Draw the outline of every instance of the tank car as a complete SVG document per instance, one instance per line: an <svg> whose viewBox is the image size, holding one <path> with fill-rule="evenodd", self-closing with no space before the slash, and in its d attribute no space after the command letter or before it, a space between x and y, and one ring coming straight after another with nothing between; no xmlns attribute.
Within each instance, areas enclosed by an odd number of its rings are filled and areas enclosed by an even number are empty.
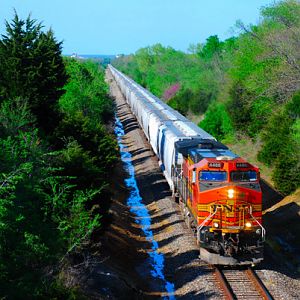
<svg viewBox="0 0 300 300"><path fill-rule="evenodd" d="M138 121L159 161L161 168L173 194L174 198L178 201L187 224L194 232L200 249L200 257L208 263L222 265L246 265L259 263L263 258L263 243L265 239L265 230L262 224L262 194L259 181L259 169L233 153L224 145L216 141L216 139L129 78L110 65L109 67L127 102Z"/></svg>

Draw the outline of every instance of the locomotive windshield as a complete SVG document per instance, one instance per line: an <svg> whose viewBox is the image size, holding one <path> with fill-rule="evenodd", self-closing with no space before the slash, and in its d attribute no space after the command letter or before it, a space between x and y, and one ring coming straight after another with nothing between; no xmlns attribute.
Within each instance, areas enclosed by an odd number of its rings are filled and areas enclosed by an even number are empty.
<svg viewBox="0 0 300 300"><path fill-rule="evenodd" d="M257 179L257 173L254 171L232 171L230 175L231 181L238 182L243 182L256 181Z"/></svg>
<svg viewBox="0 0 300 300"><path fill-rule="evenodd" d="M200 181L226 181L227 177L227 172L223 171L200 171L199 176Z"/></svg>

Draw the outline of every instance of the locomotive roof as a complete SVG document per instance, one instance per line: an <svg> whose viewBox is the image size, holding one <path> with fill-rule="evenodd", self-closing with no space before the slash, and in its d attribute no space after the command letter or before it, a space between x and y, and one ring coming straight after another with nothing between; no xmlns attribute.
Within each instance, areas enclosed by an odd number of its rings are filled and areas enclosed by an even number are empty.
<svg viewBox="0 0 300 300"><path fill-rule="evenodd" d="M216 148L210 149L203 149L195 148L193 149L189 149L188 153L191 157L194 162L196 163L200 161L205 158L228 157L237 158L239 157L228 149L214 149Z"/></svg>
<svg viewBox="0 0 300 300"><path fill-rule="evenodd" d="M221 143L213 139L193 138L194 139L189 139L178 141L176 142L175 147L178 152L183 154L183 156L187 156L190 149L200 149L213 150L211 149L218 150L228 150L228 147L227 147Z"/></svg>
<svg viewBox="0 0 300 300"><path fill-rule="evenodd" d="M239 157L228 149L225 145L215 140L194 138L195 139L184 140L175 142L175 149L185 157L190 156L194 162L198 162L204 158L214 158L224 156L235 158Z"/></svg>

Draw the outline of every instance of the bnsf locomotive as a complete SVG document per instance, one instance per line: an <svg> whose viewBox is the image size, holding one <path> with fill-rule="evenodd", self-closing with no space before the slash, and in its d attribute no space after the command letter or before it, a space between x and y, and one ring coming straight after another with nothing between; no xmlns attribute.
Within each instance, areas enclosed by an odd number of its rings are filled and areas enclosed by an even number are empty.
<svg viewBox="0 0 300 300"><path fill-rule="evenodd" d="M194 232L200 249L200 257L211 264L230 265L257 264L263 259L263 243L265 239L265 230L262 225L262 194L259 182L259 169L230 151L226 146L218 142L210 135L129 78L110 65L109 68L145 134L154 152L157 156L162 170L168 182L174 198L178 200L187 224Z"/></svg>

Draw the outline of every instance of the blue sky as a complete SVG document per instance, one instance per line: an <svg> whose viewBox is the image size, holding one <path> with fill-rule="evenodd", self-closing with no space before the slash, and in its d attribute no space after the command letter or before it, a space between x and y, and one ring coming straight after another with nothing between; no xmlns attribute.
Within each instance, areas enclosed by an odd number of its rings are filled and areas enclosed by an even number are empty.
<svg viewBox="0 0 300 300"><path fill-rule="evenodd" d="M30 12L33 18L43 22L46 28L52 27L58 40L63 40L63 53L68 54L75 52L79 54L105 54L134 53L137 49L160 42L165 46L170 46L176 49L186 51L191 43L204 42L208 36L217 34L221 39L225 39L233 35L232 30L236 20L240 19L247 24L256 24L259 20L259 13L260 7L273 3L273 0L87 0L83 1L73 0L0 0L0 34L5 33L4 20L11 20L14 7L22 18L26 18Z"/></svg>

